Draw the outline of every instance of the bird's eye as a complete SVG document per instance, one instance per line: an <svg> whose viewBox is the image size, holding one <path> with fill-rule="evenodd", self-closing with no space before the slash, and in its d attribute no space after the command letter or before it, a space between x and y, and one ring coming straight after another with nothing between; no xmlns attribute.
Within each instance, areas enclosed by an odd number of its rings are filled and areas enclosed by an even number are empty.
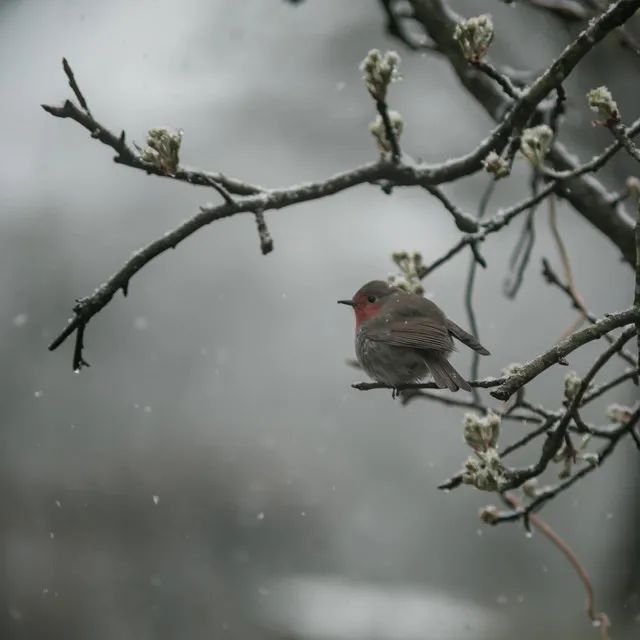
<svg viewBox="0 0 640 640"><path fill-rule="evenodd" d="M374 296L370 296L367 298L368 302L373 304L376 300L376 297Z"/></svg>

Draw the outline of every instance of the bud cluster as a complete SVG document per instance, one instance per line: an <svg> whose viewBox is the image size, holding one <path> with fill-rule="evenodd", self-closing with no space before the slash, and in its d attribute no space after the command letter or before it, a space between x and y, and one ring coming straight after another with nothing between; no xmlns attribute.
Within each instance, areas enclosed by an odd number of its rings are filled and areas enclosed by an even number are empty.
<svg viewBox="0 0 640 640"><path fill-rule="evenodd" d="M621 405L616 403L612 403L607 409L607 417L613 422L620 424L626 424L629 420L632 414L632 411L630 407Z"/></svg>
<svg viewBox="0 0 640 640"><path fill-rule="evenodd" d="M634 176L629 176L625 182L625 185L631 195L633 195L637 198L640 198L640 179Z"/></svg>
<svg viewBox="0 0 640 640"><path fill-rule="evenodd" d="M137 147L141 154L141 159L146 162L153 164L162 170L165 174L172 175L177 171L179 164L179 153L183 135L183 131L171 131L165 128L153 128L148 131L146 142L147 148L143 150Z"/></svg>
<svg viewBox="0 0 640 640"><path fill-rule="evenodd" d="M471 62L478 62L484 58L493 39L494 35L493 25L491 17L488 13L479 16L470 18L462 21L457 24L454 32L454 38L459 44L465 59Z"/></svg>
<svg viewBox="0 0 640 640"><path fill-rule="evenodd" d="M472 485L481 490L493 492L498 491L504 475L504 468L497 449L497 444L500 433L501 417L490 409L484 417L471 413L466 414L464 419L463 436L465 443L474 450L474 455L468 458L465 463L462 478L463 483Z"/></svg>
<svg viewBox="0 0 640 640"><path fill-rule="evenodd" d="M394 262L400 270L400 274L392 274L388 276L388 281L391 285L408 292L420 295L424 295L424 288L420 280L419 274L423 266L423 257L418 251L414 252L410 255L406 250L392 254L392 258Z"/></svg>
<svg viewBox="0 0 640 640"><path fill-rule="evenodd" d="M595 453L584 451L591 439L591 435L588 434L583 437L577 450L569 443L565 442L553 458L552 462L562 464L562 468L558 475L559 479L566 479L570 477L572 473L574 465L583 462L595 467L599 465L600 459L599 455Z"/></svg>
<svg viewBox="0 0 640 640"><path fill-rule="evenodd" d="M506 177L510 174L510 166L506 159L494 151L490 151L483 161L483 166L486 172L494 175L496 180Z"/></svg>
<svg viewBox="0 0 640 640"><path fill-rule="evenodd" d="M617 103L614 101L611 93L607 87L603 85L595 89L590 90L587 94L587 98L590 109L599 115L602 121L594 121L593 124L600 124L609 127L619 123L621 118Z"/></svg>
<svg viewBox="0 0 640 640"><path fill-rule="evenodd" d="M581 386L582 382L581 378L574 372L570 372L565 376L564 393L565 398L568 403L572 402L575 398Z"/></svg>
<svg viewBox="0 0 640 640"><path fill-rule="evenodd" d="M401 79L398 69L400 62L400 56L394 51L389 51L382 54L378 49L372 49L367 55L360 66L367 89L374 100L381 102L386 100L387 91L390 84Z"/></svg>
<svg viewBox="0 0 640 640"><path fill-rule="evenodd" d="M523 155L537 168L541 167L551 146L553 139L553 131L547 124L542 124L535 127L526 129L522 132L520 149Z"/></svg>
<svg viewBox="0 0 640 640"><path fill-rule="evenodd" d="M479 516L482 522L487 524L491 524L495 523L499 515L499 509L494 505L488 505L479 511Z"/></svg>

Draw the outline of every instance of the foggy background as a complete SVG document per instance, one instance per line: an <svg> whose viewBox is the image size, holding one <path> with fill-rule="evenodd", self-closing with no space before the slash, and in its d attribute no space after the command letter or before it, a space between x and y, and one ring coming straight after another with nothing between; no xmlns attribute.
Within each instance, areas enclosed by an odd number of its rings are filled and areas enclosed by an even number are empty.
<svg viewBox="0 0 640 640"><path fill-rule="evenodd" d="M19 639L141 640L179 638L387 638L600 637L584 615L584 589L567 563L540 534L527 539L521 526L486 527L476 513L497 498L465 487L447 494L436 489L469 455L460 435L463 411L417 400L404 409L385 391L356 392L349 385L364 378L344 362L353 356L353 313L334 302L393 270L391 252L418 249L429 263L460 237L448 212L420 189L396 189L392 198L367 185L327 199L265 214L276 250L262 257L253 216L241 215L215 223L148 265L132 280L128 299L119 295L87 326L85 356L92 368L72 374L72 339L53 354L46 347L68 320L75 299L91 293L135 251L220 197L213 191L153 177L113 163L113 153L71 120L54 119L39 107L73 97L60 63L66 55L97 121L141 144L150 126L184 128L181 162L274 188L320 179L376 158L368 126L376 111L360 78L359 63L370 48L399 50L404 80L390 89L389 103L405 117L404 152L433 163L469 151L493 124L459 85L444 59L413 54L384 34L384 18L377 1L308 0L297 8L279 0L17 0L0 4L0 193L1 447L4 637ZM627 571L638 550L638 453L629 441L599 470L546 507L542 515L578 553L596 586L596 607L613 617L615 638L636 637L640 626L639 575ZM502 281L522 219L484 244L489 269L478 274L475 299L481 340L493 353L482 361L481 375L497 375L508 363L528 360L553 343L576 316L567 300L539 277L542 255L559 264L541 207L536 248L521 293L512 303L502 297ZM611 141L608 132L589 127L585 91L606 81L628 122L637 117L637 61L608 40L569 81L570 111L561 138L586 160ZM623 308L632 297L632 272L609 241L563 204L558 215L581 293L596 315ZM567 30L542 13L487 0L453 4L462 13L492 12L497 32L492 59L516 67L540 69L567 44ZM463 293L469 257L466 253L428 277L428 294L465 328ZM530 398L558 406L566 369L556 368L531 385ZM513 178L500 184L488 213L524 197L528 173L520 165ZM481 175L445 188L462 208L473 212L487 177ZM613 190L637 169L621 153L601 175ZM584 418L603 423L606 403L636 399L630 387L587 412ZM583 373L598 345L571 357L571 367ZM526 426L507 423L501 439L513 442ZM528 464L539 451L538 444L513 461ZM454 360L466 372L471 358L462 350Z"/></svg>

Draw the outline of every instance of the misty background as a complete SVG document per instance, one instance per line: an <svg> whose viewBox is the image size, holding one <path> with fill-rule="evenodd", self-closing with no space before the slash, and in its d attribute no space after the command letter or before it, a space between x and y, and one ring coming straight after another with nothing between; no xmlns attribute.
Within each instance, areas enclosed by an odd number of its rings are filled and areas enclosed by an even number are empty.
<svg viewBox="0 0 640 640"><path fill-rule="evenodd" d="M527 539L521 526L486 527L477 511L497 498L466 487L445 494L436 489L469 455L462 439L462 411L419 400L404 408L385 391L358 392L349 386L364 376L344 363L353 356L353 317L336 299L349 297L366 281L392 273L391 252L418 249L429 263L460 237L450 215L421 189L396 189L390 198L371 185L265 215L276 249L262 257L253 216L239 215L205 228L143 269L132 281L128 299L119 295L87 326L85 356L92 368L73 375L71 340L51 354L46 347L67 322L75 299L91 293L135 251L220 197L213 191L153 177L111 162L113 154L73 121L52 118L39 107L73 97L60 63L66 56L97 121L141 144L151 126L183 128L181 162L273 188L322 179L377 157L368 126L376 111L357 67L370 48L399 50L403 80L390 89L389 104L405 117L404 152L428 162L442 161L473 149L493 125L439 57L412 53L385 35L383 11L371 0L308 0L296 8L281 0L17 0L0 3L0 197L1 447L4 637L19 639L145 640L155 638L387 638L600 637L584 615L584 590L572 569L540 534ZM596 586L597 606L613 618L615 637L636 637L640 626L640 574L629 569L639 550L638 453L629 441L599 470L547 506L542 515L579 555ZM555 341L575 318L569 302L540 278L540 257L558 260L542 207L537 242L523 288L515 302L502 297L502 283L522 219L483 245L489 268L478 273L475 298L481 339L493 354L482 361L481 375L497 375L509 363L529 360ZM570 109L561 136L585 161L610 142L609 132L590 127L584 93L606 81L628 122L637 117L637 60L608 39L567 82ZM611 243L572 210L560 203L559 223L585 303L598 315L626 307L633 296L632 273ZM486 0L452 3L464 15L491 11L497 29L492 60L519 68L540 69L562 50L571 34L545 13ZM469 257L466 253L429 276L424 287L457 323L468 327L462 299ZM565 369L555 368L530 385L534 401L559 406ZM520 164L511 179L500 183L488 213L525 197L528 173ZM465 210L474 212L487 177L481 174L444 189ZM637 168L621 153L600 175L611 189L619 188ZM637 391L630 386L584 413L586 419L604 424L607 403L635 401ZM571 356L571 368L583 373L599 345ZM508 422L501 438L513 442L526 426ZM530 463L540 450L537 444L512 461ZM462 350L454 359L466 372L471 357Z"/></svg>

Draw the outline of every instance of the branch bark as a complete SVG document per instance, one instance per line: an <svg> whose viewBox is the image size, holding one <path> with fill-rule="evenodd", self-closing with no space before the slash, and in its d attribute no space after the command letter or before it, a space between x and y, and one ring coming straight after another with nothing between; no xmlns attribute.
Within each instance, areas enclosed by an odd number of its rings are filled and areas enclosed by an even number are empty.
<svg viewBox="0 0 640 640"><path fill-rule="evenodd" d="M523 126L543 98L555 87L559 85L586 54L611 31L629 19L640 6L640 0L619 0L610 6L608 10L592 21L579 36L525 92L521 99L505 118L510 104L505 98L501 88L483 73L465 60L458 44L453 38L454 29L461 17L448 7L444 0L410 0L415 18L422 26L425 32L448 59L462 84L496 122L508 123L516 129ZM612 205L613 198L594 176L583 176L569 179L557 193L569 202L580 214L613 242L620 250L626 262L635 265L635 249L633 237L633 221L622 205ZM554 143L547 157L557 171L570 170L578 166L562 144ZM509 131L505 126L498 138L499 145L504 149Z"/></svg>

